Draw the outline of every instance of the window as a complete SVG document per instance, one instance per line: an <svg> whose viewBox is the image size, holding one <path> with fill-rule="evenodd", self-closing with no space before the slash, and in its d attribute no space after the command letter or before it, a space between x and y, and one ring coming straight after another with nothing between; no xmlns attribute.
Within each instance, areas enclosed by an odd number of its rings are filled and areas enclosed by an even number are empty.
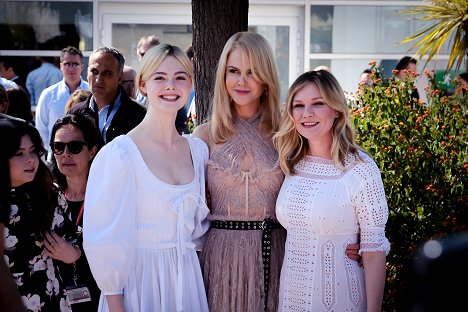
<svg viewBox="0 0 468 312"><path fill-rule="evenodd" d="M58 2L46 1L2 1L0 4L0 28L2 35L2 39L0 42L0 50L60 50L65 47L71 45L76 47L83 51L88 50L92 50L92 33L93 7L92 2L69 2L62 1Z"/></svg>

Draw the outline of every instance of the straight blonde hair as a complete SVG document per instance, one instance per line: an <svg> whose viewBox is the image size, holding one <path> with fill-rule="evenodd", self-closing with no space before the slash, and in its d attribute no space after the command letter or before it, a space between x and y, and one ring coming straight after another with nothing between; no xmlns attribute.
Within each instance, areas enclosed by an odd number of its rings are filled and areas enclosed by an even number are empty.
<svg viewBox="0 0 468 312"><path fill-rule="evenodd" d="M332 143L331 150L332 158L337 165L344 168L346 156L350 153L354 154L359 161L362 160L358 153L361 149L355 142L355 134L349 116L349 111L344 93L336 78L326 70L320 70L307 72L298 77L289 89L286 104L286 108L281 120L281 125L279 130L275 135L273 139L279 154L279 163L281 168L285 174L290 175L295 174L294 165L306 156L309 146L308 141L297 131L292 114L292 104L297 93L306 86L310 84L316 85L320 92L326 104L331 108L338 112L338 116L332 128Z"/></svg>
<svg viewBox="0 0 468 312"><path fill-rule="evenodd" d="M280 118L279 97L280 90L278 74L276 64L271 47L264 37L256 33L250 32L238 32L231 37L226 43L222 52L219 60L216 74L210 132L215 143L222 143L229 139L235 131L234 127L233 118L236 114L233 101L227 90L225 80L226 78L227 60L230 54L235 48L241 52L244 59L248 57L253 78L265 86L265 92L261 95L259 111L261 120L260 124L267 132L272 134L278 130Z"/></svg>
<svg viewBox="0 0 468 312"><path fill-rule="evenodd" d="M160 44L149 49L145 54L142 60L141 68L136 78L136 84L138 87L140 92L145 96L147 95L140 87L140 82L148 80L150 76L151 76L164 60L166 57L171 56L175 57L181 64L187 72L190 78L193 78L193 69L192 62L188 58L186 54L178 47L167 44Z"/></svg>

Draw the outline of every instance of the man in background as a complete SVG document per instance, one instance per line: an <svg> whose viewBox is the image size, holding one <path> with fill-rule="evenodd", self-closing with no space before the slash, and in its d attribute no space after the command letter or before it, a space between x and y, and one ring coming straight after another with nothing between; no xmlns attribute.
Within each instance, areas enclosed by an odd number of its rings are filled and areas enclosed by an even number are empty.
<svg viewBox="0 0 468 312"><path fill-rule="evenodd" d="M22 87L26 90L26 76L20 76L21 70L21 65L19 57L5 56L0 58L0 77L7 79L14 82L18 85Z"/></svg>
<svg viewBox="0 0 468 312"><path fill-rule="evenodd" d="M131 99L135 99L136 97L135 79L137 74L135 70L131 67L127 65L125 65L123 71L123 78L121 82L121 86L123 87L127 94Z"/></svg>
<svg viewBox="0 0 468 312"><path fill-rule="evenodd" d="M397 79L407 81L413 84L417 73L417 60L409 56L405 56L399 60L395 68L396 71L398 71L396 74ZM411 94L412 103L417 103L420 98L419 92L415 86Z"/></svg>
<svg viewBox="0 0 468 312"><path fill-rule="evenodd" d="M52 85L62 80L63 76L62 72L53 63L54 57L41 57L41 66L37 68L32 71L27 75L26 84L27 91L29 92L31 98L31 102L33 106L38 106L39 98L43 90Z"/></svg>
<svg viewBox="0 0 468 312"><path fill-rule="evenodd" d="M136 51L138 58L140 62L147 51L151 48L155 46L160 44L159 38L154 35L149 36L141 37L137 45Z"/></svg>
<svg viewBox="0 0 468 312"><path fill-rule="evenodd" d="M112 47L101 47L93 51L89 59L87 76L92 95L85 101L77 104L68 112L71 113L85 115L92 117L101 132L103 141L107 143L111 141L118 136L127 133L142 121L146 113L146 109L138 103L130 98L120 84L123 77L123 70L125 63L124 56L116 49Z"/></svg>
<svg viewBox="0 0 468 312"><path fill-rule="evenodd" d="M58 119L64 116L64 112L65 106L71 95L76 89L89 90L89 84L80 77L83 69L83 55L81 51L74 47L70 46L62 49L60 57L60 70L63 74L63 79L47 88L41 93L36 110L36 115L35 122L44 144L49 153L49 160L51 160L52 154L49 145L51 131L53 126Z"/></svg>

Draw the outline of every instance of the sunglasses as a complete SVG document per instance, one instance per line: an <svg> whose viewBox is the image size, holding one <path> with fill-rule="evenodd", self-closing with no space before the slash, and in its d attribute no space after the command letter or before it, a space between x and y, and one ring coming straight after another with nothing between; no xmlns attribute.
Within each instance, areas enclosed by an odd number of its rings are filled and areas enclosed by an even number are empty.
<svg viewBox="0 0 468 312"><path fill-rule="evenodd" d="M61 155L65 152L65 147L67 147L69 152L72 154L78 154L82 151L83 147L88 145L87 143L80 141L71 141L67 143L61 142L54 142L50 145L52 150L55 155Z"/></svg>
<svg viewBox="0 0 468 312"><path fill-rule="evenodd" d="M62 64L66 67L77 68L82 64L75 62L66 62Z"/></svg>

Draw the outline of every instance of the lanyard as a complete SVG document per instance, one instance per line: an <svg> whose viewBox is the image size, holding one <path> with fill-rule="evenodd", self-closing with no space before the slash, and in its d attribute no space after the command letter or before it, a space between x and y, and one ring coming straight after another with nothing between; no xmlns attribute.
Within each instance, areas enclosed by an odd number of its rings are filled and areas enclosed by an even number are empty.
<svg viewBox="0 0 468 312"><path fill-rule="evenodd" d="M84 200L83 203L81 207L76 221L76 225L78 225L82 217L84 209ZM65 196L66 199L67 197L68 192L66 190L64 194Z"/></svg>
<svg viewBox="0 0 468 312"><path fill-rule="evenodd" d="M84 201L81 207L80 211L77 218L76 225L78 225L81 219L84 209Z"/></svg>

